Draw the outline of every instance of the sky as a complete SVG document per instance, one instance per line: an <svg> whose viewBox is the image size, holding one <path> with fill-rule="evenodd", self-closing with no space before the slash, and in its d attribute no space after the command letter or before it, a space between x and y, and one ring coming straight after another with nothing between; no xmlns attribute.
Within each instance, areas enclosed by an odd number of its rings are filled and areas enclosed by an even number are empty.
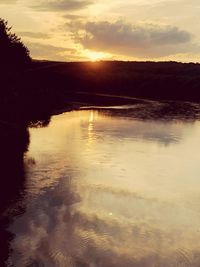
<svg viewBox="0 0 200 267"><path fill-rule="evenodd" d="M199 24L200 0L103 0L0 0L0 17L8 21L13 31L19 36L29 49L31 54L32 58L60 61L117 60L161 61L165 60L169 60L185 62L200 62L200 43Z"/></svg>

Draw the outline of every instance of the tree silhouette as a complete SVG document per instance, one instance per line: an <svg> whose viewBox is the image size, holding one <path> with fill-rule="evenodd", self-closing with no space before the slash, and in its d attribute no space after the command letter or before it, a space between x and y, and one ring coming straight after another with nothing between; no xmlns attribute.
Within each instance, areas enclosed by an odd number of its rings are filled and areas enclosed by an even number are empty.
<svg viewBox="0 0 200 267"><path fill-rule="evenodd" d="M1 18L0 19L0 70L4 72L19 69L23 69L31 60L28 48L24 45L20 38L14 33L11 32L11 27L8 26L8 22Z"/></svg>

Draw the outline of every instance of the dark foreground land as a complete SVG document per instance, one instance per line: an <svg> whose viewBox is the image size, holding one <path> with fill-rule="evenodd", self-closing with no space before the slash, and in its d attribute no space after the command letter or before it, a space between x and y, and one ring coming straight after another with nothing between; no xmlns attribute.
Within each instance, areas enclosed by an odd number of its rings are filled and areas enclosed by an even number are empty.
<svg viewBox="0 0 200 267"><path fill-rule="evenodd" d="M200 102L200 64L191 63L187 64L172 62L162 62L158 63L152 62L120 62L116 61L100 62L69 63L37 61L33 61L24 71L14 71L3 74L0 79L1 85L0 98L1 106L0 110L1 118L6 117L12 120L31 120L40 117L45 117L59 110L69 108L79 103L92 104L125 104L137 102L136 98L140 98L156 100L175 100Z"/></svg>

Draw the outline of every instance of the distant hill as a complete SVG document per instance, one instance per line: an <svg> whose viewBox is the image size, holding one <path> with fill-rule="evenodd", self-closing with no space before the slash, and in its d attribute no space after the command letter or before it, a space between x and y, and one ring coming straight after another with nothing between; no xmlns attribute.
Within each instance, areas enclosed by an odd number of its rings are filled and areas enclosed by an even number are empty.
<svg viewBox="0 0 200 267"><path fill-rule="evenodd" d="M23 77L26 86L26 91L54 91L59 92L78 91L82 91L94 93L105 93L110 94L154 99L177 100L181 100L200 101L200 64L190 63L164 62L129 62L111 61L70 63L48 62L39 62L33 62L32 71L27 71L25 77Z"/></svg>

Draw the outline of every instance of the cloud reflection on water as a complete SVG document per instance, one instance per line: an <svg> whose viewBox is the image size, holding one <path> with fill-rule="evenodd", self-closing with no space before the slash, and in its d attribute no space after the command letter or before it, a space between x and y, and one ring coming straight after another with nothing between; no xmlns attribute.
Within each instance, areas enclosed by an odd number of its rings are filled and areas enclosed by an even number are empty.
<svg viewBox="0 0 200 267"><path fill-rule="evenodd" d="M31 129L31 144L27 156L35 158L37 164L28 166L26 172L26 195L24 199L26 210L23 214L15 218L9 229L15 236L11 243L12 250L9 260L15 267L31 266L108 267L112 266L123 267L164 267L185 266L198 267L200 263L200 252L198 244L200 236L199 211L198 207L200 203L199 194L198 148L200 127L199 122L171 121L144 121L135 119L109 116L100 112L88 110L68 113L54 117L48 128L36 129ZM186 154L181 159L184 150Z"/></svg>

